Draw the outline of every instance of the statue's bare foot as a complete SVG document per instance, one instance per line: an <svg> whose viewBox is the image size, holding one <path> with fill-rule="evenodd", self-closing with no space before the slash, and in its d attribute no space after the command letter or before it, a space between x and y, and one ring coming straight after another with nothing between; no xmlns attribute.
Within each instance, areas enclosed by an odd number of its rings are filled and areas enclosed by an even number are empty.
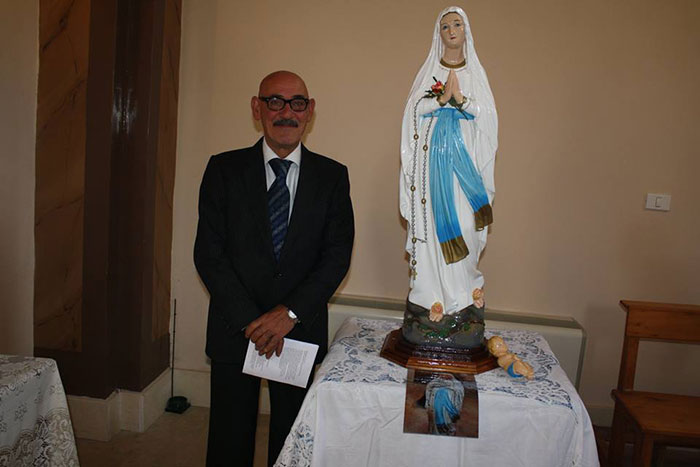
<svg viewBox="0 0 700 467"><path fill-rule="evenodd" d="M429 318L431 321L436 322L441 321L441 320L443 316L443 311L444 311L441 303L437 302L435 302L431 307L430 311Z"/></svg>
<svg viewBox="0 0 700 467"><path fill-rule="evenodd" d="M472 294L472 297L474 301L474 305L478 308L482 308L484 305L484 293L482 289L480 288L475 288Z"/></svg>

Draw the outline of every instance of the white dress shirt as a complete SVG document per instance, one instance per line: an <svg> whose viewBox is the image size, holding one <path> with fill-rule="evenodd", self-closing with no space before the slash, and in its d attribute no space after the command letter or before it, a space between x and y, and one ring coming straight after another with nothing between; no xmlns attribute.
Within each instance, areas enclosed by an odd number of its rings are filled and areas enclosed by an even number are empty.
<svg viewBox="0 0 700 467"><path fill-rule="evenodd" d="M301 161L301 143L291 153L284 158L292 163L289 168L286 180L290 195L290 205L288 221L291 217L299 176L299 169ZM275 173L268 162L274 158L280 158L269 146L263 137L263 154L265 165L267 188L268 191L276 178Z"/></svg>

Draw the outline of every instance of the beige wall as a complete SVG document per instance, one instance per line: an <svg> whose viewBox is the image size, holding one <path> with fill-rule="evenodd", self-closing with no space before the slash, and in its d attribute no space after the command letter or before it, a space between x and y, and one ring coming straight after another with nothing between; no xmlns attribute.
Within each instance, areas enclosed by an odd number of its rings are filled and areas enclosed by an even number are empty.
<svg viewBox="0 0 700 467"><path fill-rule="evenodd" d="M2 303L0 314L0 353L32 355L33 351L33 286L34 264L34 174L37 77L38 73L38 1L0 0L0 97L0 174L0 282L0 299Z"/></svg>
<svg viewBox="0 0 700 467"><path fill-rule="evenodd" d="M488 73L500 117L500 145L496 165L495 220L481 264L487 283L487 303L491 309L573 316L587 329L589 340L580 390L588 406L610 406L609 392L617 379L624 315L617 304L621 298L700 303L699 133L695 128L700 118L700 6L695 0L652 1L472 0L463 4L469 14L478 54ZM260 135L249 113L249 101L261 77L276 69L290 69L303 75L318 105L316 118L306 142L312 149L332 156L349 166L357 229L352 269L340 293L403 299L407 292L407 266L403 251L405 235L397 207L398 148L403 107L415 73L428 52L434 21L445 2L361 1L248 2L184 1L173 256L173 296L179 301L177 367L207 370L204 352L207 296L191 263L199 182L209 154L252 144ZM698 391L700 380L690 361L699 357L698 347L674 354L666 347L650 351L645 345L641 357L659 355L652 371L642 371L640 383L651 388L664 384L685 392ZM672 193L672 211L665 213L643 210L645 192ZM674 376L657 376L662 358L672 358L680 371Z"/></svg>

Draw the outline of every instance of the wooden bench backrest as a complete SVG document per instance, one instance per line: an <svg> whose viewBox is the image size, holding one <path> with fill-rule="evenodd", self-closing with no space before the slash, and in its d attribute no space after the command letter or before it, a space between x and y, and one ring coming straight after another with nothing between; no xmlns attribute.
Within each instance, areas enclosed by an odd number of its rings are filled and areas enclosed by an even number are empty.
<svg viewBox="0 0 700 467"><path fill-rule="evenodd" d="M619 303L627 314L622 358L618 383L618 390L633 390L639 339L652 339L672 342L693 343L700 343L700 306L631 301L623 300Z"/></svg>

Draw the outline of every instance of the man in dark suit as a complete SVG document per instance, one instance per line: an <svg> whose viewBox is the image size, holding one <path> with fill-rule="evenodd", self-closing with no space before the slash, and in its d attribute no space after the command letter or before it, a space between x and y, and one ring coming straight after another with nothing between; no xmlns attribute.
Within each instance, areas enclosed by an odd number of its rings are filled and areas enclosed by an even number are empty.
<svg viewBox="0 0 700 467"><path fill-rule="evenodd" d="M199 219L194 254L196 267L210 294L206 351L211 360L211 402L207 465L252 465L253 460L260 379L241 372L249 338L262 356L281 355L285 337L318 344L317 364L326 353L328 326L327 303L349 269L354 232L347 168L335 161L309 151L299 142L316 106L302 79L291 72L281 71L270 74L261 81L258 95L251 99L252 114L262 125L264 136L253 147L227 152L211 157L200 188ZM268 465L274 464L303 401L306 389L269 381L271 411Z"/></svg>

